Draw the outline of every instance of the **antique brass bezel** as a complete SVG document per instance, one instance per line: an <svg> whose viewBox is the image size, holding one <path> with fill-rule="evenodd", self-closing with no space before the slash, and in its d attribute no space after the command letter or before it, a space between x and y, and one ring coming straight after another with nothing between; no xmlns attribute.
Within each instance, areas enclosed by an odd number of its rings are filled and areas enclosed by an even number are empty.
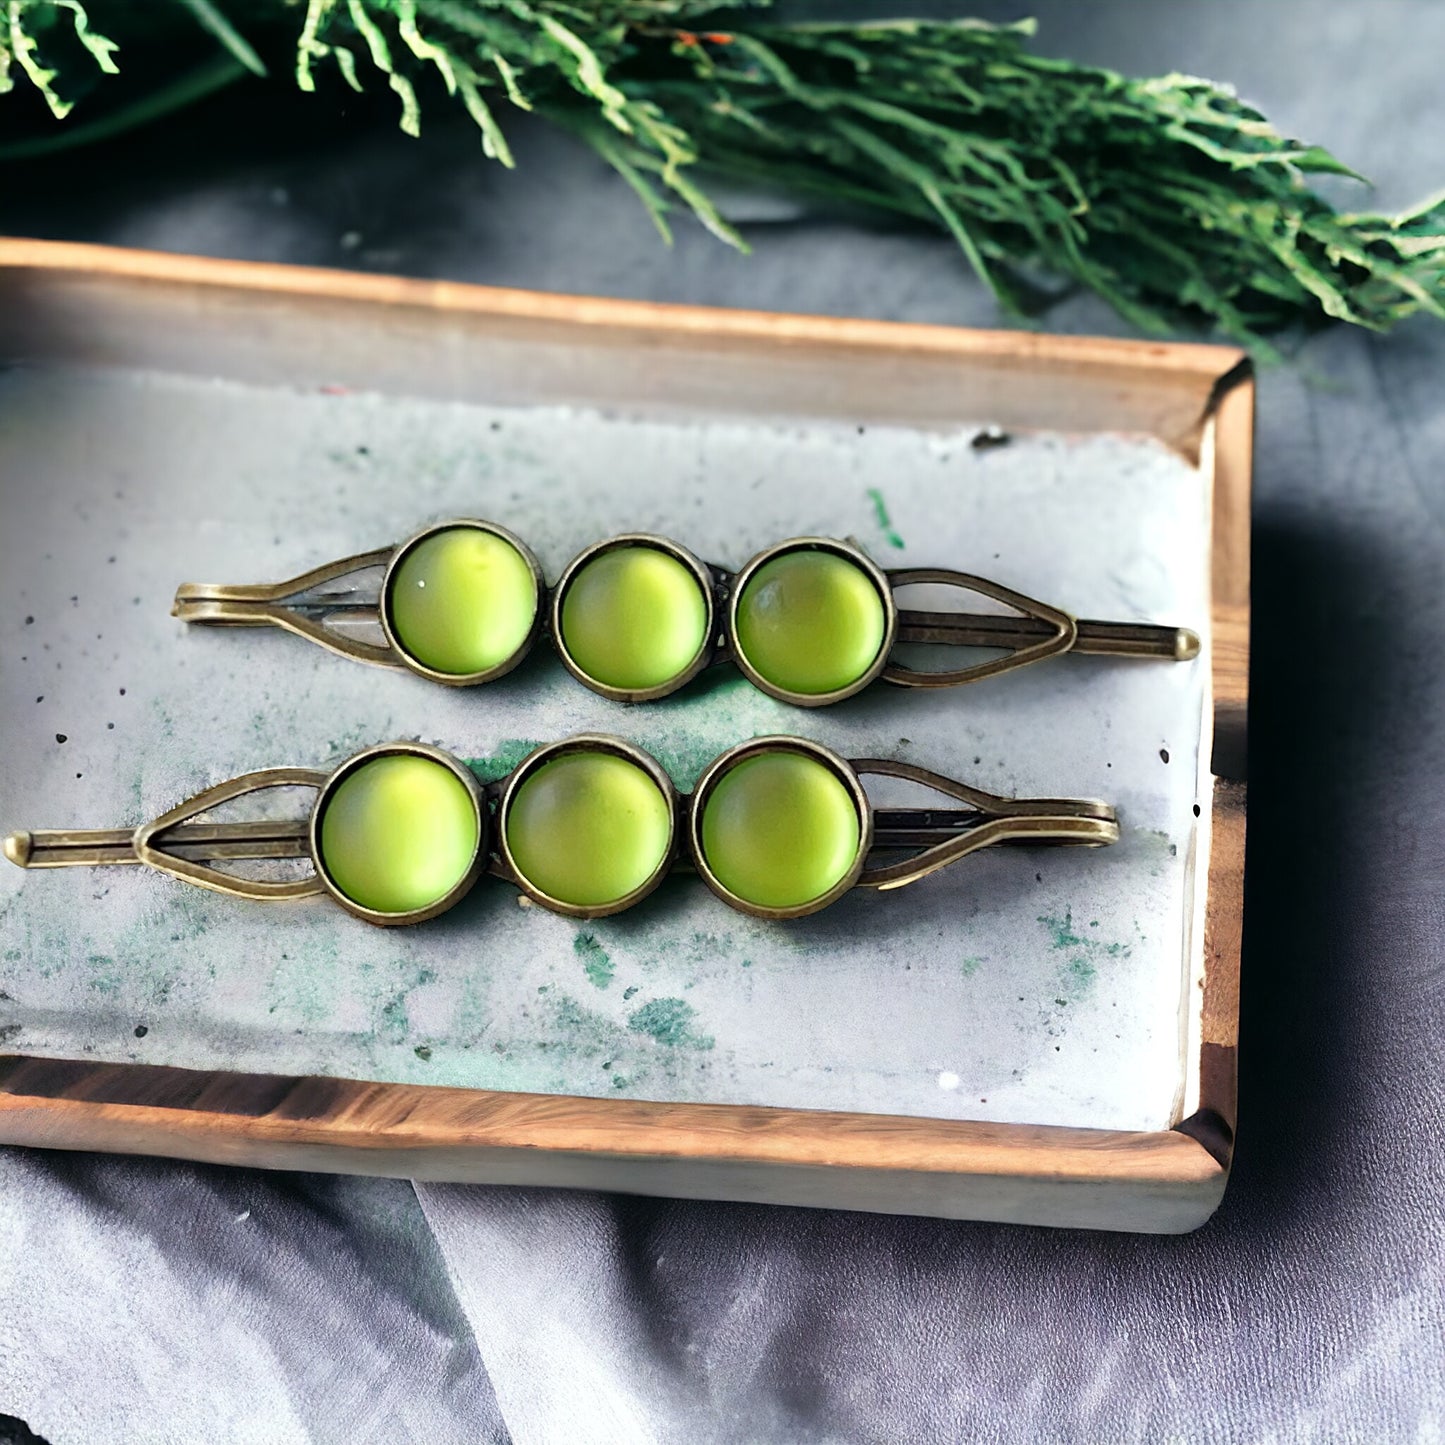
<svg viewBox="0 0 1445 1445"><path fill-rule="evenodd" d="M570 917L586 919L608 916L628 909L653 892L676 864L679 848L679 796L672 778L650 754L623 739L606 734L582 734L533 750L501 784L496 807L496 838L491 873L517 886L525 895L549 910ZM569 903L550 895L530 880L518 865L509 843L507 826L510 809L521 786L547 763L577 752L595 752L620 757L638 766L656 785L667 803L669 820L668 842L663 858L648 879L621 898L599 905L581 905Z"/></svg>
<svg viewBox="0 0 1445 1445"><path fill-rule="evenodd" d="M590 690L617 702L640 703L668 696L686 685L717 658L719 647L716 591L719 583L713 571L692 552L669 539L647 533L628 533L612 537L585 549L570 561L552 592L550 613L552 644L567 671ZM635 689L615 687L591 676L575 659L566 643L563 626L563 612L567 592L584 567L610 551L642 546L659 552L681 563L695 580L704 599L706 614L703 642L686 667L664 682L649 688Z"/></svg>

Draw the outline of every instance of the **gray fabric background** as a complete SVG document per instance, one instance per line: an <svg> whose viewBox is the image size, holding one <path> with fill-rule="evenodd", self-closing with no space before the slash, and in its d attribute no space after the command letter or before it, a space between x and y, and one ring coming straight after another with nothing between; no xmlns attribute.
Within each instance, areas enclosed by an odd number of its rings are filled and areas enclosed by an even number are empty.
<svg viewBox="0 0 1445 1445"><path fill-rule="evenodd" d="M158 1163L0 1152L0 1411L19 1415L56 1445L74 1442L238 1440L793 1441L1438 1440L1445 1431L1445 947L1442 935L1445 481L1445 327L1416 323L1388 340L1334 330L1304 344L1295 367L1262 375L1257 459L1250 830L1239 1147L1234 1178L1217 1218L1193 1237L1148 1239L733 1206L268 1175ZM742 260L687 225L668 253L622 186L567 140L518 126L519 171L488 169L465 128L435 123L420 147L391 132L379 108L298 147L284 139L292 101L258 122L231 97L233 140L201 155L172 131L75 164L65 188L13 170L0 193L0 230L584 292L990 325L995 310L945 241L738 196L757 253ZM1084 4L1043 3L1040 49L1146 72L1177 68L1231 79L1286 129L1329 145L1378 180L1380 204L1403 204L1445 181L1445 10L1431 0L1127 0ZM1121 332L1108 311L1079 298L1048 318L1053 330ZM933 12L1023 14L1022 6L933 6Z"/></svg>

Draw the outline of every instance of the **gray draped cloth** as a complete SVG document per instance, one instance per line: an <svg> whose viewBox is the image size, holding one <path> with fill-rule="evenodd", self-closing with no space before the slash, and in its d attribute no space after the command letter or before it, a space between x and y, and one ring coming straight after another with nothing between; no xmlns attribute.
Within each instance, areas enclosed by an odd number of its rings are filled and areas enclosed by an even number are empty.
<svg viewBox="0 0 1445 1445"><path fill-rule="evenodd" d="M1140 1238L742 1206L273 1174L152 1161L0 1150L0 1407L57 1445L217 1441L801 1442L1429 1440L1445 1432L1445 645L1445 327L1419 322L1387 340L1335 329L1306 343L1295 366L1262 375L1257 467L1248 919L1243 984L1241 1122L1236 1172L1220 1214L1192 1237ZM484 166L465 127L436 127L423 148L374 126L309 151L240 125L220 154L187 155L173 125L102 160L76 159L76 184L45 192L40 174L8 177L0 223L6 231L586 292L968 324L992 324L995 311L946 240L729 197L758 244L745 260L688 227L668 253L624 188L570 141L519 126L517 174ZM1124 0L1084 5L1042 4L1042 48L1143 73L1177 68L1229 78L1288 130L1328 144L1380 182L1380 205L1404 204L1445 179L1445 10L1431 0ZM1109 312L1079 297L1049 316L1058 331L1120 331ZM1022 7L933 5L913 9L1014 15Z"/></svg>

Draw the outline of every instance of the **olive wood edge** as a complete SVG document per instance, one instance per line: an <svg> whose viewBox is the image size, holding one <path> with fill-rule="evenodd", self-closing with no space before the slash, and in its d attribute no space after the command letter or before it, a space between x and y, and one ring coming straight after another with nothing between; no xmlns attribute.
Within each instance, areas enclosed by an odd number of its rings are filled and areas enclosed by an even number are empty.
<svg viewBox="0 0 1445 1445"><path fill-rule="evenodd" d="M799 316L561 295L59 242L0 238L0 280L33 271L71 287L123 281L228 294L240 305L280 304L406 308L418 317L555 333L578 327L601 344L746 351L767 345L827 357L916 357L1110 390L1099 427L1147 431L1200 467L1213 483L1212 609L1214 810L1206 922L1198 1109L1169 1132L1129 1133L753 1108L493 1094L481 1091L189 1071L150 1066L0 1057L0 1137L8 1142L346 1172L639 1187L649 1178L670 1194L762 1199L1105 1227L1129 1213L1128 1200L1105 1200L1110 1182L1185 1192L1189 1200L1126 1227L1175 1230L1203 1223L1223 1192L1233 1141L1245 813L1245 745L1248 684L1250 490L1254 389L1251 365L1238 348ZM936 1195L869 1193L855 1179L876 1174L879 1179L990 1179L997 1188L957 1207ZM756 1164L797 1178L811 1170L827 1177L817 1186L729 1183L714 1171ZM1024 1180L1074 1194L1061 1206L1008 1204L1006 1191ZM687 1175L647 1176L642 1165L668 1161L687 1166ZM606 1160L623 1161L630 1174L598 1174ZM1025 426L1023 411L998 420ZM572 1166L591 1174L569 1181Z"/></svg>
<svg viewBox="0 0 1445 1445"><path fill-rule="evenodd" d="M14 1144L156 1155L210 1162L473 1182L489 1181L640 1190L651 1184L678 1195L895 1211L901 1198L914 1212L953 1217L1018 1217L1020 1221L1110 1227L1120 1191L1145 1192L1156 1204L1133 1226L1173 1232L1202 1224L1221 1196L1228 1168L1187 1131L1133 1132L997 1124L719 1104L683 1104L519 1094L314 1077L303 1078L0 1056L0 1138Z"/></svg>
<svg viewBox="0 0 1445 1445"><path fill-rule="evenodd" d="M37 272L53 294L67 299L66 328L88 311L88 293L123 283L209 293L247 330L279 307L303 308L313 323L366 307L394 315L416 345L418 328L527 337L554 345L705 353L742 362L762 345L789 361L789 375L820 360L926 363L948 394L957 390L948 373L992 374L1007 383L991 392L986 408L1001 427L1049 426L1070 430L1119 430L1151 433L1192 463L1200 461L1201 419L1218 380L1247 359L1239 347L1154 340L1105 338L803 315L559 294L261 262L237 261L90 244L0 237L0 284L8 273ZM21 321L13 334L43 347L80 345L92 359L113 359L117 338L84 335L37 336ZM1041 399L1028 381L1045 377L1089 398L1088 404L1039 417ZM335 383L375 386L377 378L334 351L326 356ZM869 411L873 386L848 392L851 407ZM247 346L267 343L248 333Z"/></svg>
<svg viewBox="0 0 1445 1445"><path fill-rule="evenodd" d="M1212 485L1211 551L1212 785L1209 865L1204 924L1204 965L1197 1073L1199 1112L1193 1118L1208 1120L1201 1139L1227 1165L1232 1154L1237 1116L1237 1061L1247 808L1247 711L1249 684L1250 576L1252 469L1256 388L1252 364L1243 357L1216 380L1201 426L1201 466Z"/></svg>
<svg viewBox="0 0 1445 1445"><path fill-rule="evenodd" d="M385 304L557 320L576 326L627 326L716 336L849 343L895 351L905 339L915 348L955 354L1006 355L1049 363L1122 366L1150 371L1192 375L1213 380L1246 356L1240 348L1215 344L1125 339L797 314L565 294L278 263L234 260L87 243L0 236L0 266L89 273L143 281L149 280Z"/></svg>

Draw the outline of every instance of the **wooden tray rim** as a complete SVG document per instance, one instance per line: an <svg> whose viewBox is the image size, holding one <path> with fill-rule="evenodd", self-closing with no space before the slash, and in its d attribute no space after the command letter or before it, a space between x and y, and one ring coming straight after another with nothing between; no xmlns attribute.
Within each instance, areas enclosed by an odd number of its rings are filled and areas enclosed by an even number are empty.
<svg viewBox="0 0 1445 1445"><path fill-rule="evenodd" d="M1213 621L1216 640L1228 643L1214 658L1214 812L1205 937L1204 1018L1197 1110L1170 1130L1132 1132L1005 1124L722 1104L689 1104L522 1094L317 1077L295 1078L0 1055L0 1142L302 1168L426 1175L428 1158L473 1149L589 1159L716 1162L1105 1185L1134 1181L1187 1188L1216 1203L1231 1163L1234 1133L1239 944L1242 925L1245 800L1242 758L1248 670L1248 562L1254 383L1246 353L1226 346L989 330L619 300L0 236L0 275L28 271L223 289L242 295L292 296L454 314L770 344L810 343L895 354L901 350L1064 368L1102 368L1186 377L1209 386L1198 429L1202 465L1213 468Z"/></svg>

